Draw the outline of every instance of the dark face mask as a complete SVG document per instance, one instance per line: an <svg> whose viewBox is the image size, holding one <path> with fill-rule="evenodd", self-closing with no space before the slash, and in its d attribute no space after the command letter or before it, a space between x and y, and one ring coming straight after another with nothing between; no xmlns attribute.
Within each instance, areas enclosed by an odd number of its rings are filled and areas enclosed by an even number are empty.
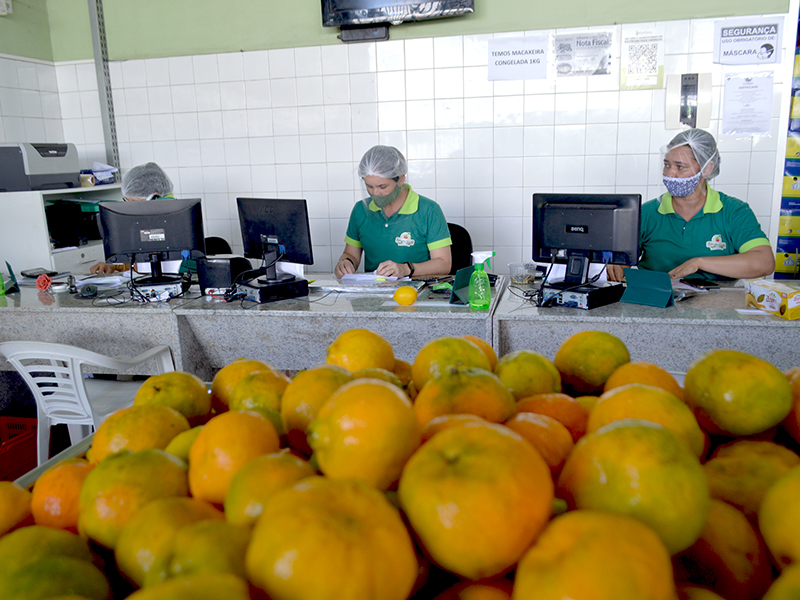
<svg viewBox="0 0 800 600"><path fill-rule="evenodd" d="M372 201L380 208L384 208L393 202L398 197L402 187L398 182L393 191L386 195L381 195L369 194Z"/></svg>

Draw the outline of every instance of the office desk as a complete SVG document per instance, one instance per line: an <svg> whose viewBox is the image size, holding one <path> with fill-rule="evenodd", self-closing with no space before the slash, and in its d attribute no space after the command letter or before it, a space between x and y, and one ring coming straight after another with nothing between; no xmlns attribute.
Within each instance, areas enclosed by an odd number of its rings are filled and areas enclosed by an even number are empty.
<svg viewBox="0 0 800 600"><path fill-rule="evenodd" d="M559 346L572 334L586 330L600 330L614 334L626 343L633 361L650 361L668 370L685 372L693 360L705 352L717 348L728 348L750 353L765 359L783 370L800 364L800 320L788 321L765 313L741 314L736 309L745 309L744 288L723 288L682 301L667 309L632 304L618 303L590 310L558 307L538 308L514 294L514 289L508 289L501 299L493 317L494 346L498 356L521 349L535 350L553 360Z"/></svg>

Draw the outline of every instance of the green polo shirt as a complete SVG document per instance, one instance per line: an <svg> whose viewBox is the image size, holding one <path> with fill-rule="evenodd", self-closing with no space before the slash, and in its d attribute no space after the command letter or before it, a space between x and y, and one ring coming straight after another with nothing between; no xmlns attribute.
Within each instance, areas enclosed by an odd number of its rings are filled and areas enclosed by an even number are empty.
<svg viewBox="0 0 800 600"><path fill-rule="evenodd" d="M382 261L391 260L397 263L418 263L430 260L430 251L451 245L451 240L446 220L440 206L431 199L419 195L405 183L409 195L398 212L387 218L384 212L371 201L362 200L353 207L345 237L345 243L364 250L364 263L366 272L374 271Z"/></svg>
<svg viewBox="0 0 800 600"><path fill-rule="evenodd" d="M763 232L752 210L747 203L714 190L708 186L705 207L687 222L673 209L672 196L668 193L643 205L641 211L641 245L643 256L639 263L640 268L657 271L668 272L692 258L704 256L723 256L746 252L755 247L769 245L769 241ZM723 277L704 272L697 272L708 279Z"/></svg>

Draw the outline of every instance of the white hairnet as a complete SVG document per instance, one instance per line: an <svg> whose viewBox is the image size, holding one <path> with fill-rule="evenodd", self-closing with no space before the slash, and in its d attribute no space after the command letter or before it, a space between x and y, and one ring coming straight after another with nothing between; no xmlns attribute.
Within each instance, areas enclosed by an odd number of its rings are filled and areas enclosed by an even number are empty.
<svg viewBox="0 0 800 600"><path fill-rule="evenodd" d="M173 185L170 179L164 171L154 162L150 162L132 168L123 178L122 187L122 193L125 198L149 198L154 195L162 197L172 193L173 189Z"/></svg>
<svg viewBox="0 0 800 600"><path fill-rule="evenodd" d="M359 177L376 176L390 179L394 179L407 174L407 161L401 152L395 148L390 146L376 145L368 150L361 159L358 170Z"/></svg>
<svg viewBox="0 0 800 600"><path fill-rule="evenodd" d="M675 136L669 143L666 149L671 149L679 146L686 145L691 149L695 159L702 169L709 161L713 161L713 168L709 175L705 176L706 179L711 179L717 176L720 171L720 157L716 141L712 134L700 129L693 128L682 131Z"/></svg>

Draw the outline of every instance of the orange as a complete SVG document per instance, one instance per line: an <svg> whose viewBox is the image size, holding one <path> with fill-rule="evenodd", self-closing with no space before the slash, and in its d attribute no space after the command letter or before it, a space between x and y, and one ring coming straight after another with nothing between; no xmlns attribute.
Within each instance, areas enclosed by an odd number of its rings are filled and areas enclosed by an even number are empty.
<svg viewBox="0 0 800 600"><path fill-rule="evenodd" d="M245 375L234 387L229 398L229 410L255 410L265 415L275 427L279 434L284 434L284 427L281 416L281 399L285 389L291 381L286 375L277 371L261 371Z"/></svg>
<svg viewBox="0 0 800 600"><path fill-rule="evenodd" d="M547 464L553 476L557 477L574 445L571 434L561 422L549 416L527 412L521 412L504 423L505 426L516 432L531 443L540 454Z"/></svg>
<svg viewBox="0 0 800 600"><path fill-rule="evenodd" d="M564 467L558 481L558 496L564 499L570 509L579 508L603 510L636 518L652 528L661 538L670 554L683 550L697 540L705 523L710 503L710 496L707 478L698 460L683 441L671 432L652 422L633 419L612 422L579 440Z"/></svg>
<svg viewBox="0 0 800 600"><path fill-rule="evenodd" d="M225 516L228 522L238 525L253 525L261 513L266 502L274 493L302 479L316 474L315 469L306 461L286 451L269 454L255 458L243 466L233 477L224 501Z"/></svg>
<svg viewBox="0 0 800 600"><path fill-rule="evenodd" d="M175 457L161 450L149 449L136 452L121 452L108 458L99 464L87 475L80 493L78 530L83 537L87 537L109 548L113 549L122 530L135 512L150 501L163 497L188 495L187 477L185 464Z"/></svg>
<svg viewBox="0 0 800 600"><path fill-rule="evenodd" d="M207 573L172 579L151 587L141 589L128 596L126 600L250 600L250 596L247 583L242 578L226 573Z"/></svg>
<svg viewBox="0 0 800 600"><path fill-rule="evenodd" d="M211 417L211 398L209 390L203 381L193 374L175 371L149 377L141 386L134 400L134 405L157 404L166 405L180 412L189 422L192 427L206 422Z"/></svg>
<svg viewBox="0 0 800 600"><path fill-rule="evenodd" d="M386 382L374 379L359 379L340 387L320 410L318 416L309 428L309 442L314 451L316 462L321 472L334 479L355 478L384 491L397 480L407 460L420 444L420 428L410 401L400 389Z"/></svg>
<svg viewBox="0 0 800 600"><path fill-rule="evenodd" d="M618 367L631 361L627 346L618 338L612 334L600 331L582 331L571 336L560 346L555 355L554 363L561 375L563 384L567 392L573 395L598 394L602 392L606 381Z"/></svg>
<svg viewBox="0 0 800 600"><path fill-rule="evenodd" d="M238 358L218 371L212 381L211 389L212 401L212 405L217 413L223 412L228 409L230 395L234 387L243 376L258 371L271 371L275 369L272 366L260 360L243 358Z"/></svg>
<svg viewBox="0 0 800 600"><path fill-rule="evenodd" d="M393 372L377 368L360 369L352 373L353 379L378 379L392 384L401 389L403 389L404 385L398 376Z"/></svg>
<svg viewBox="0 0 800 600"><path fill-rule="evenodd" d="M517 403L517 409L519 413L527 412L545 415L556 419L566 427L575 442L585 434L589 413L579 402L566 394L558 393L542 393L520 399Z"/></svg>
<svg viewBox="0 0 800 600"><path fill-rule="evenodd" d="M289 445L294 449L309 456L313 452L307 442L306 431L321 407L337 389L346 383L353 380L352 375L344 368L332 365L322 365L298 373L284 391L281 404L281 414L286 432Z"/></svg>
<svg viewBox="0 0 800 600"><path fill-rule="evenodd" d="M515 414L517 410L514 398L497 376L489 371L477 368L463 368L449 367L437 376L431 378L419 392L414 402L414 410L419 423L422 428L435 417L447 414L471 413L491 422L503 422Z"/></svg>
<svg viewBox="0 0 800 600"><path fill-rule="evenodd" d="M489 423L477 415L466 413L460 414L448 414L435 417L428 422L422 430L421 439L423 443L430 439L434 435L449 428L461 426L470 423Z"/></svg>
<svg viewBox="0 0 800 600"><path fill-rule="evenodd" d="M726 600L717 594L705 588L688 585L678 585L677 588L678 596L678 600Z"/></svg>
<svg viewBox="0 0 800 600"><path fill-rule="evenodd" d="M228 573L246 578L245 559L246 549L250 539L250 528L243 526L234 525L229 522L213 520L206 520L181 528L174 537L172 548L172 556L170 562L170 576L182 577L203 573Z"/></svg>
<svg viewBox="0 0 800 600"><path fill-rule="evenodd" d="M792 409L783 422L783 427L796 442L800 442L800 367L795 367L784 372L790 384L792 393L793 401Z"/></svg>
<svg viewBox="0 0 800 600"><path fill-rule="evenodd" d="M75 458L63 460L50 468L37 478L32 491L31 511L37 524L69 530L77 532L80 490L93 465L83 459Z"/></svg>
<svg viewBox="0 0 800 600"><path fill-rule="evenodd" d="M457 583L435 597L434 600L511 600L513 587L512 581L502 578L485 579L478 582L466 580Z"/></svg>
<svg viewBox="0 0 800 600"><path fill-rule="evenodd" d="M588 412L592 411L596 405L597 401L599 397L593 395L575 396L575 400L579 402Z"/></svg>
<svg viewBox="0 0 800 600"><path fill-rule="evenodd" d="M32 497L31 493L12 481L0 481L0 537L17 527L28 524L32 521L31 505Z"/></svg>
<svg viewBox="0 0 800 600"><path fill-rule="evenodd" d="M394 301L401 305L413 305L417 298L417 292L415 288L411 286L401 286L394 292L393 297Z"/></svg>
<svg viewBox="0 0 800 600"><path fill-rule="evenodd" d="M204 426L199 425L177 435L171 440L164 450L180 459L188 464L190 447Z"/></svg>
<svg viewBox="0 0 800 600"><path fill-rule="evenodd" d="M148 404L144 405L134 405L111 414L96 430L91 447L91 461L98 464L107 457L122 450L164 449L175 436L190 429L187 419L175 409L159 404Z"/></svg>
<svg viewBox="0 0 800 600"><path fill-rule="evenodd" d="M675 594L670 557L658 536L641 522L626 516L591 510L578 510L556 517L540 536L536 543L521 559L516 571L513 599L518 600L561 600L569 598L589 600L674 600Z"/></svg>
<svg viewBox="0 0 800 600"><path fill-rule="evenodd" d="M446 429L437 434L420 447L407 463L399 483L398 497L404 512L428 555L442 567L465 578L478 579L503 573L515 564L545 526L550 515L553 499L553 486L549 468L536 450L518 434L498 424L479 423Z"/></svg>
<svg viewBox="0 0 800 600"><path fill-rule="evenodd" d="M772 581L772 567L766 546L755 528L739 510L722 501L712 500L707 521L698 540L691 546L674 557L676 568L676 578L707 587L715 591L727 600L748 600L761 597Z"/></svg>
<svg viewBox="0 0 800 600"><path fill-rule="evenodd" d="M761 359L745 353L731 350L713 350L695 360L687 371L684 389L684 398L688 405L694 409L702 425L706 426L706 421L710 422L709 432L716 433L713 429L737 436L750 435L762 432L780 423L789 413L793 404L791 385L787 379L776 367Z"/></svg>
<svg viewBox="0 0 800 600"><path fill-rule="evenodd" d="M800 562L800 503L798 499L800 495L800 466L793 468L779 479L767 490L762 502L758 511L758 525L766 543L777 565L782 569Z"/></svg>
<svg viewBox="0 0 800 600"><path fill-rule="evenodd" d="M504 355L497 363L494 370L496 374L517 400L526 397L542 393L561 392L561 381L560 376L553 363L541 354L525 350L521 350Z"/></svg>
<svg viewBox="0 0 800 600"><path fill-rule="evenodd" d="M761 600L796 600L800 595L800 566L794 566L784 570L779 577L775 579L772 585Z"/></svg>
<svg viewBox="0 0 800 600"><path fill-rule="evenodd" d="M769 441L746 440L741 439L717 449L712 458L703 465L708 477L712 497L728 502L742 511L751 520L755 519L764 496L768 489L791 469L800 464L800 457L790 450Z"/></svg>
<svg viewBox="0 0 800 600"><path fill-rule="evenodd" d="M490 362L491 371L493 371L498 361L498 358L494 350L490 344L480 337L472 335L464 335L462 337L476 344L486 355Z"/></svg>
<svg viewBox="0 0 800 600"><path fill-rule="evenodd" d="M217 504L223 503L232 478L239 469L255 457L278 451L280 445L277 430L266 417L256 411L229 411L215 417L207 423L190 448L189 459L189 485L193 496Z"/></svg>
<svg viewBox="0 0 800 600"><path fill-rule="evenodd" d="M391 344L381 336L371 331L364 329L351 329L340 334L328 348L326 355L326 363L343 367L351 372L368 368L382 368L390 371L394 369L395 359Z"/></svg>
<svg viewBox="0 0 800 600"><path fill-rule="evenodd" d="M412 380L411 364L406 361L396 358L393 372L400 381L403 388L407 388Z"/></svg>
<svg viewBox="0 0 800 600"><path fill-rule="evenodd" d="M412 363L412 379L417 391L421 390L429 378L441 374L449 367L458 367L467 368L474 367L486 370L491 370L490 362L485 353L474 343L463 338L455 337L442 337L426 343L421 349Z"/></svg>
<svg viewBox="0 0 800 600"><path fill-rule="evenodd" d="M68 557L87 562L92 562L92 555L88 543L77 535L67 531L44 526L34 525L17 529L0 538L0 591L2 591L3 584L12 573L28 565L46 558L59 557Z"/></svg>
<svg viewBox="0 0 800 600"><path fill-rule="evenodd" d="M618 367L605 382L604 387L605 392L618 387L633 383L643 384L663 389L683 401L683 390L673 376L667 371L661 367L652 363L643 361L625 363Z"/></svg>
<svg viewBox="0 0 800 600"><path fill-rule="evenodd" d="M140 508L130 519L119 535L115 550L115 558L120 571L138 586L149 586L164 580L168 577L173 541L178 531L185 526L204 520L224 520L224 515L210 504L204 501L187 497L169 497L154 500Z"/></svg>
<svg viewBox="0 0 800 600"><path fill-rule="evenodd" d="M6 578L2 585L3 600L45 600L62 595L75 595L88 600L111 600L111 590L105 575L94 565L86 561L64 556L51 556L31 563L15 571Z"/></svg>
<svg viewBox="0 0 800 600"><path fill-rule="evenodd" d="M349 600L373 598L385 600L402 600L408 597L417 576L418 565L410 535L398 512L379 491L357 480L339 480L314 476L276 493L256 523L247 552L246 563L249 580L275 600Z"/></svg>
<svg viewBox="0 0 800 600"><path fill-rule="evenodd" d="M705 437L690 408L676 396L662 388L636 383L632 383L613 388L601 395L589 417L586 430L589 434L603 426L614 421L627 418L642 419L658 423L683 439L694 454L699 457L704 453Z"/></svg>

